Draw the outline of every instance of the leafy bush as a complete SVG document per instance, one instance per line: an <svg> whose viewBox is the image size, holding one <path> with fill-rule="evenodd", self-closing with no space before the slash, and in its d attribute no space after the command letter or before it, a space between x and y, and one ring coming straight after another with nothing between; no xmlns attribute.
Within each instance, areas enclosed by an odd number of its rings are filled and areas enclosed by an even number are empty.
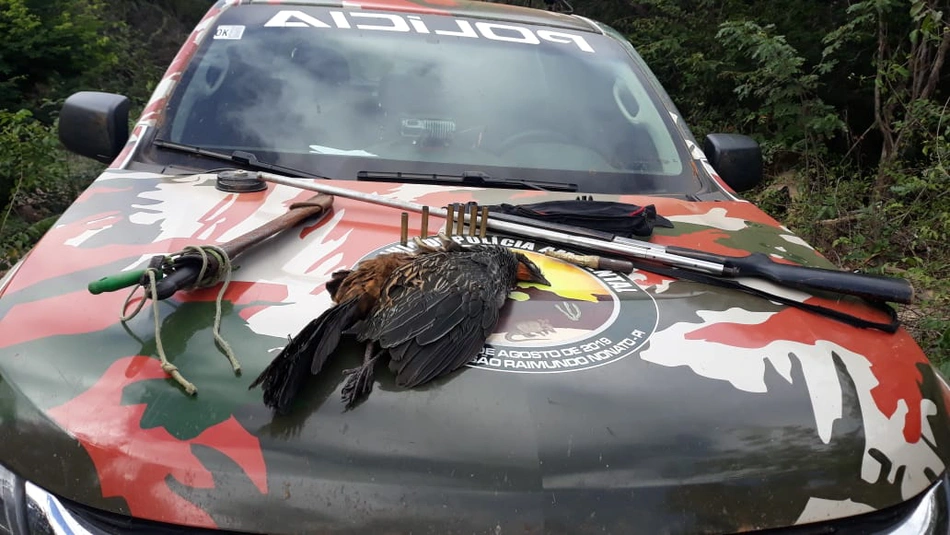
<svg viewBox="0 0 950 535"><path fill-rule="evenodd" d="M14 191L18 187L34 188L44 186L64 173L65 169L60 153L60 144L51 128L34 119L33 114L29 111L24 109L14 113L0 110L0 207L7 207Z"/></svg>
<svg viewBox="0 0 950 535"><path fill-rule="evenodd" d="M130 97L134 109L142 106L185 37L214 0L0 0L0 275L38 240L102 168L100 164L68 154L58 141L55 126L58 109L67 96L76 90L89 89L117 92Z"/></svg>
<svg viewBox="0 0 950 535"><path fill-rule="evenodd" d="M0 109L14 110L22 107L39 108L48 103L45 109L53 109L57 100L85 82L104 77L118 61L118 55L108 37L104 35L104 24L101 19L103 4L98 0L0 0L0 66Z"/></svg>
<svg viewBox="0 0 950 535"><path fill-rule="evenodd" d="M0 110L0 214L0 272L5 271L44 234L60 214L90 182L102 166L88 162L77 162L62 149L53 126L47 126L36 120L27 109L13 113Z"/></svg>
<svg viewBox="0 0 950 535"><path fill-rule="evenodd" d="M781 35L774 35L775 25L762 26L752 21L732 21L722 24L716 36L723 43L726 61L738 66L747 58L753 61L752 69L724 72L721 76L732 81L737 101L742 104L735 112L740 121L740 131L755 132L761 144L766 162L772 162L782 154L793 156L791 161L806 164L827 157L827 143L845 129L845 124L833 107L825 103L817 94L821 86L820 74L830 70L830 64L824 61L808 68L804 57Z"/></svg>

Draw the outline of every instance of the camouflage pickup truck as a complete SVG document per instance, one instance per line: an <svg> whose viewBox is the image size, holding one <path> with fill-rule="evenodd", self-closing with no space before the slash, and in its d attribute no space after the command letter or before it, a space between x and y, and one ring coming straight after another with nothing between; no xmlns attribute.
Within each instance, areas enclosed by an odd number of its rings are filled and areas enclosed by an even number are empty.
<svg viewBox="0 0 950 535"><path fill-rule="evenodd" d="M547 10L459 0L221 0L198 23L134 123L125 96L85 91L68 98L60 115L60 137L66 148L109 165L0 285L0 534L227 533L533 534L640 533L949 533L947 463L950 458L950 392L946 383L892 312L912 295L877 293L893 281L839 271L800 237L740 196L762 180L761 153L752 138L712 132L700 144L646 64L622 34L553 0ZM497 243L534 260L551 284L521 283L508 294L496 327L476 356L457 370L417 388L401 388L386 367L376 369L371 396L347 411L341 401L345 370L359 364L364 350L346 335L321 374L309 377L285 414L271 410L251 383L306 324L334 304L326 286L333 274L386 252L412 252L440 232L461 244ZM639 207L646 231L626 236L592 227L565 229L536 219L535 234L456 224L447 207L535 206L553 201L601 204ZM214 257L216 280L168 288L180 259L230 243L295 210L322 188L337 188L331 206L274 233L233 257ZM553 250L622 261L586 266L548 253ZM584 247L590 233L630 249ZM400 206L431 208L429 218Z"/></svg>

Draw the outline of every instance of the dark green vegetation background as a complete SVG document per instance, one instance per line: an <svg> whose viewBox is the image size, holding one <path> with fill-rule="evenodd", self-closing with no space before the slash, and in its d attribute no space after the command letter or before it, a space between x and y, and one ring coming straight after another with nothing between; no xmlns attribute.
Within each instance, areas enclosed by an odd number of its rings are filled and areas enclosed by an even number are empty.
<svg viewBox="0 0 950 535"><path fill-rule="evenodd" d="M950 21L944 0L572 0L576 12L607 23L629 37L669 91L700 140L708 132L738 132L752 135L762 143L767 161L767 182L748 196L842 267L905 277L913 282L921 299L914 306L900 307L902 318L944 373L950 372L950 229L949 118L950 80L945 62L950 42ZM11 266L50 226L103 167L63 151L55 135L56 114L64 99L74 90L91 89L119 92L132 98L134 119L176 51L213 0L0 0L0 274Z"/></svg>

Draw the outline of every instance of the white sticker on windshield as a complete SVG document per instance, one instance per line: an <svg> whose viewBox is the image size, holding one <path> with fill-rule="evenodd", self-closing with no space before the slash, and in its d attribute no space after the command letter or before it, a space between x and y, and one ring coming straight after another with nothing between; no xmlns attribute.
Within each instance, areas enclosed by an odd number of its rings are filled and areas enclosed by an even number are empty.
<svg viewBox="0 0 950 535"><path fill-rule="evenodd" d="M216 39L225 39L238 40L242 38L245 28L243 25L221 25L216 28L213 38Z"/></svg>
<svg viewBox="0 0 950 535"><path fill-rule="evenodd" d="M525 26L479 21L473 25L469 21L451 18L438 20L445 26L441 29L429 27L423 19L416 15L403 15L387 13L374 13L354 11L328 11L330 19L321 20L316 16L297 10L282 10L269 19L263 26L282 28L314 28L323 29L334 28L348 30L355 28L359 30L429 34L478 39L483 38L491 40L534 45L553 43L576 47L587 54L596 52L581 34L540 29L535 31Z"/></svg>
<svg viewBox="0 0 950 535"><path fill-rule="evenodd" d="M310 145L310 154L317 154L341 155L352 156L362 156L375 157L378 155L360 149L354 150L338 149L336 148L318 145Z"/></svg>

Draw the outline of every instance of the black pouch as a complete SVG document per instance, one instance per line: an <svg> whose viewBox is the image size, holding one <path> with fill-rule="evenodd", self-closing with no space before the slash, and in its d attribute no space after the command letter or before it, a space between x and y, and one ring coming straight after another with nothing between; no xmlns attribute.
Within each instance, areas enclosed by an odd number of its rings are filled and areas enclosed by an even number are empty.
<svg viewBox="0 0 950 535"><path fill-rule="evenodd" d="M672 222L658 214L654 205L641 206L617 202L578 199L579 200L549 201L531 204L513 205L504 203L489 206L489 212L503 213L543 221L586 228L606 232L625 237L645 237L651 235L655 226L673 228Z"/></svg>

